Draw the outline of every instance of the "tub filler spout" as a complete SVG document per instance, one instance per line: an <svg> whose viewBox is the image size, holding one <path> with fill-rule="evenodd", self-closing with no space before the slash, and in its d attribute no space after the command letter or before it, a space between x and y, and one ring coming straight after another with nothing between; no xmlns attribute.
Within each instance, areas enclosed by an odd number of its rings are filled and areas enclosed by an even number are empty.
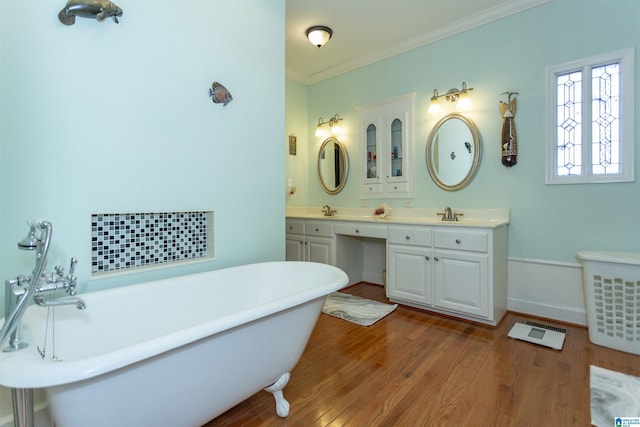
<svg viewBox="0 0 640 427"><path fill-rule="evenodd" d="M67 305L76 305L76 309L82 310L86 309L86 304L82 298L75 296L60 297L55 299L49 300L43 295L34 295L34 301L38 306L43 307L51 307Z"/></svg>

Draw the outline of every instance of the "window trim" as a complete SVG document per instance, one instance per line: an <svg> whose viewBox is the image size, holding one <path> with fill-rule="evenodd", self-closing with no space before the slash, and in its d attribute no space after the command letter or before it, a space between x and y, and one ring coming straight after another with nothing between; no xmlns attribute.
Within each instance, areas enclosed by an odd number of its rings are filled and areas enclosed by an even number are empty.
<svg viewBox="0 0 640 427"><path fill-rule="evenodd" d="M612 52L570 62L546 68L547 88L547 140L545 146L546 162L546 184L567 184L629 182L634 182L635 145L634 124L635 119L634 106L635 93L634 48L627 48ZM582 116L589 119L583 123L582 137L583 143L589 147L582 152L589 151L589 156L583 160L583 171L581 175L557 175L557 111L556 107L557 93L557 76L566 73L588 69L608 64L613 62L620 62L620 170L619 174L601 175L593 175L591 169L591 98L591 73L587 76L583 73L583 105Z"/></svg>

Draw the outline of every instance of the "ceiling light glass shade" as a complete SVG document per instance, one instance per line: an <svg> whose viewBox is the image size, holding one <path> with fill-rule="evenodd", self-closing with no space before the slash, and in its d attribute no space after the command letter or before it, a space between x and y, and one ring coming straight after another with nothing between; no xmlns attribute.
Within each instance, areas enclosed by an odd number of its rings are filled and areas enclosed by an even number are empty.
<svg viewBox="0 0 640 427"><path fill-rule="evenodd" d="M328 42L332 35L332 31L329 27L323 26L314 26L307 29L306 34L311 44L320 48Z"/></svg>

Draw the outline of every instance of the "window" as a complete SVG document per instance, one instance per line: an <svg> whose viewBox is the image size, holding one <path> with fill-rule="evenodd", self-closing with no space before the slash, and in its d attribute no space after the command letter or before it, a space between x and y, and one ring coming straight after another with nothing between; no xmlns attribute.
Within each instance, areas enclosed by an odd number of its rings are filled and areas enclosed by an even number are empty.
<svg viewBox="0 0 640 427"><path fill-rule="evenodd" d="M548 69L548 127L546 184L622 182L634 181L634 61L632 48L573 62Z"/></svg>

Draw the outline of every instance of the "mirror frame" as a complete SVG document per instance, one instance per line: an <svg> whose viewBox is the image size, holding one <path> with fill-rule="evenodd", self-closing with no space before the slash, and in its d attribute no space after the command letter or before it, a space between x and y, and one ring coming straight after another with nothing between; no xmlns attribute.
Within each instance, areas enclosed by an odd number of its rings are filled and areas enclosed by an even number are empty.
<svg viewBox="0 0 640 427"><path fill-rule="evenodd" d="M325 192L331 195L335 195L342 191L347 181L349 170L349 159L346 147L340 140L332 136L325 139L322 143L318 151L317 170L318 176L321 186ZM329 143L334 143L339 147L343 160L345 166L343 171L341 173L341 177L340 184L335 189L327 186L321 174L321 166L322 154Z"/></svg>
<svg viewBox="0 0 640 427"><path fill-rule="evenodd" d="M428 172L436 185L441 188L448 191L457 191L467 186L471 181L475 175L479 166L481 154L481 145L480 136L476 126L470 119L463 115L458 113L452 113L446 115L439 120L434 126L428 137L425 154ZM445 184L440 179L433 163L432 155L434 139L440 129L447 121L453 119L457 119L462 121L470 131L473 139L473 145L474 153L472 163L470 169L467 174L459 183L452 185Z"/></svg>

